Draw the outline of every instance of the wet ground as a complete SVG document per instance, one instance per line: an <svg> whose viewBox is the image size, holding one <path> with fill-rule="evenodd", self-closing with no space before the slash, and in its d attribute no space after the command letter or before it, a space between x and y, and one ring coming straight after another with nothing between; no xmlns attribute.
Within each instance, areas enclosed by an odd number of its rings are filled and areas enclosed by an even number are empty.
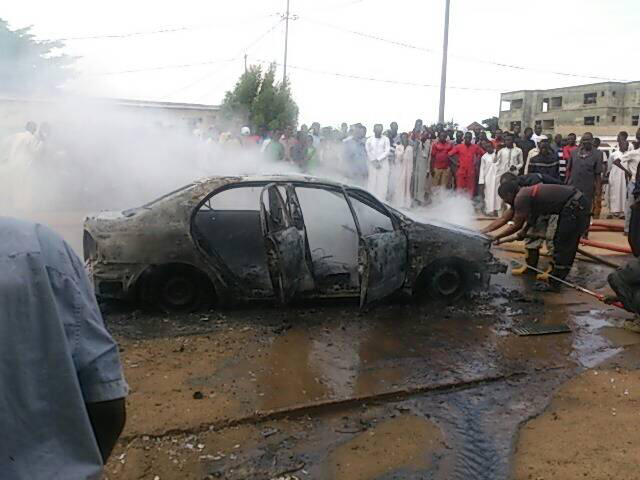
<svg viewBox="0 0 640 480"><path fill-rule="evenodd" d="M258 306L179 316L139 310L134 306L105 305L105 319L120 346L130 389L127 427L107 467L108 479L342 479L346 480L435 479L577 479L640 478L635 467L640 440L636 427L640 413L640 335L620 327L631 315L570 289L558 294L533 292L533 278L495 277L491 289L455 306L426 303L388 303L363 312L353 303L299 305L288 308ZM611 268L579 260L570 277L590 289L606 291L606 277ZM570 333L520 337L511 332L514 325L567 324ZM59 215L53 225L79 250L82 243L76 215ZM625 244L621 234L597 233L592 239ZM494 249L505 260L522 258L508 250ZM609 260L622 264L624 256L608 255Z"/></svg>
<svg viewBox="0 0 640 480"><path fill-rule="evenodd" d="M128 423L123 438L107 469L109 478L176 478L442 479L571 478L543 476L548 469L540 455L540 438L530 435L520 445L519 427L545 410L560 386L597 366L616 361L640 343L640 335L617 327L630 315L568 289L561 294L531 293L532 279L516 279L507 275L496 277L490 290L454 307L429 303L392 303L362 313L352 304L237 309L176 317L111 306L106 320L122 346L127 377L131 386ZM538 324L567 323L571 333L521 337L513 334L510 327L531 322ZM573 275L591 288L601 288L610 269L580 261ZM624 367L626 373L636 370L635 356L631 354ZM537 461L529 465L516 450Z"/></svg>

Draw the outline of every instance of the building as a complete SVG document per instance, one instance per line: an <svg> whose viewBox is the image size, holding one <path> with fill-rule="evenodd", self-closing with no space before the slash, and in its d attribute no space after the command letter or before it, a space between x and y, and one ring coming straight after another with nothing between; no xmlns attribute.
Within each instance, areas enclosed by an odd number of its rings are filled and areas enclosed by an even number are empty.
<svg viewBox="0 0 640 480"><path fill-rule="evenodd" d="M218 120L220 113L220 107L215 105L165 102L124 99L103 99L62 96L54 98L24 98L0 95L0 139L9 134L23 130L26 122L31 120L40 123L45 121L55 125L57 119L64 115L73 115L78 113L102 115L118 112L134 114L142 123L160 125L167 127L192 129L196 127L205 128L213 124Z"/></svg>
<svg viewBox="0 0 640 480"><path fill-rule="evenodd" d="M522 129L541 125L544 133L566 135L573 132L579 135L586 131L591 131L595 136L608 137L615 136L619 131L626 130L632 136L639 127L640 111L640 81L626 83L618 82L607 82L545 90L524 90L502 93L499 116L499 127L511 131L515 125L520 125Z"/></svg>
<svg viewBox="0 0 640 480"><path fill-rule="evenodd" d="M474 121L466 127L466 131L470 131L483 130L483 132L486 128L486 127L479 123L475 121Z"/></svg>

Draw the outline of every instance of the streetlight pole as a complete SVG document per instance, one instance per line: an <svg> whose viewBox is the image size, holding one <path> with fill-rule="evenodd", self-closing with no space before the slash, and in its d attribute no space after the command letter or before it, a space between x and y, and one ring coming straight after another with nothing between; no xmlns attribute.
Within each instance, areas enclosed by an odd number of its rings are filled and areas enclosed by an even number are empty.
<svg viewBox="0 0 640 480"><path fill-rule="evenodd" d="M447 63L448 41L449 22L450 0L446 0L445 14L444 33L443 47L442 66L440 88L440 98L438 119L439 123L444 123L445 102L446 92Z"/></svg>
<svg viewBox="0 0 640 480"><path fill-rule="evenodd" d="M290 0L287 0L286 14L285 21L285 38L284 51L283 74L283 86L287 81L287 65L288 43L289 24L290 10Z"/></svg>

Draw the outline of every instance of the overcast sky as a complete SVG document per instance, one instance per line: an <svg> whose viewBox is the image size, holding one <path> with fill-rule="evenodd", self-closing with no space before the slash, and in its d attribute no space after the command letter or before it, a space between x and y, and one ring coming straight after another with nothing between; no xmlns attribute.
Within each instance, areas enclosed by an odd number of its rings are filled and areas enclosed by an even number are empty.
<svg viewBox="0 0 640 480"><path fill-rule="evenodd" d="M283 60L284 26L278 15L285 11L286 0L181 1L175 2L112 0L108 2L23 0L5 5L0 15L14 28L31 25L38 38L61 38L127 34L173 28L179 31L99 39L67 40L65 52L82 58L76 64L81 76L68 87L90 95L184 102L218 104L243 71L243 56L246 51L249 63ZM300 123L319 122L336 126L343 122L368 124L398 121L401 130L410 129L416 117L428 122L437 120L444 8L445 0L291 0L291 13L300 17L290 23L289 48L289 75L294 95L300 109ZM640 70L635 59L640 21L639 0L485 0L451 0L449 63L446 117L463 125L498 114L500 91L558 87L600 81L596 79L556 75L548 71L625 80L640 80ZM118 74L113 72L217 61L217 63ZM380 37L420 48L390 44L350 33L345 29ZM334 76L338 74L386 80L390 83ZM482 62L510 64L529 69L506 68ZM401 82L432 85L436 87L406 85Z"/></svg>

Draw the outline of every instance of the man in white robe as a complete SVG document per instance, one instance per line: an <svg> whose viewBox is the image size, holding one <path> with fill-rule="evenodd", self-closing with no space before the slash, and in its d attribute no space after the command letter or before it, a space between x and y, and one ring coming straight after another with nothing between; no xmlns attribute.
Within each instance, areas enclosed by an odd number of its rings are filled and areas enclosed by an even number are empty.
<svg viewBox="0 0 640 480"><path fill-rule="evenodd" d="M368 191L384 202L387 196L389 180L390 168L388 159L391 149L389 140L387 136L382 135L383 128L381 124L374 125L374 136L368 138L365 145L368 159L369 174L368 179Z"/></svg>
<svg viewBox="0 0 640 480"><path fill-rule="evenodd" d="M627 195L627 174L620 166L622 165L620 161L624 154L629 150L630 146L629 142L624 138L618 135L618 148L611 153L610 162L611 165L608 180L609 185L608 194L609 211L611 216L620 217L624 214Z"/></svg>
<svg viewBox="0 0 640 480"><path fill-rule="evenodd" d="M631 150L631 149L622 154L620 159L620 163L625 169L628 177L630 176L627 186L627 193L625 205L625 220L624 231L628 235L631 215L631 206L634 202L634 198L633 193L636 180L636 174L640 160L640 150L636 149Z"/></svg>
<svg viewBox="0 0 640 480"><path fill-rule="evenodd" d="M500 169L500 165L496 160L496 156L493 145L487 141L483 146L486 152L481 158L479 177L478 183L484 191L484 203L485 213L490 216L497 216L499 211L502 207L502 200L498 194L500 176L505 172Z"/></svg>
<svg viewBox="0 0 640 480"><path fill-rule="evenodd" d="M5 197L6 205L15 209L27 211L31 210L33 183L32 172L33 164L42 146L42 141L36 135L37 125L33 122L28 122L25 127L25 131L16 134L11 137L7 162L2 168L0 175L2 182L3 197Z"/></svg>
<svg viewBox="0 0 640 480"><path fill-rule="evenodd" d="M407 133L401 133L400 141L395 148L395 160L391 168L393 171L392 177L395 184L391 191L393 191L392 202L395 206L409 208L412 206L412 194L411 189L414 164L414 148L409 142L409 137Z"/></svg>

